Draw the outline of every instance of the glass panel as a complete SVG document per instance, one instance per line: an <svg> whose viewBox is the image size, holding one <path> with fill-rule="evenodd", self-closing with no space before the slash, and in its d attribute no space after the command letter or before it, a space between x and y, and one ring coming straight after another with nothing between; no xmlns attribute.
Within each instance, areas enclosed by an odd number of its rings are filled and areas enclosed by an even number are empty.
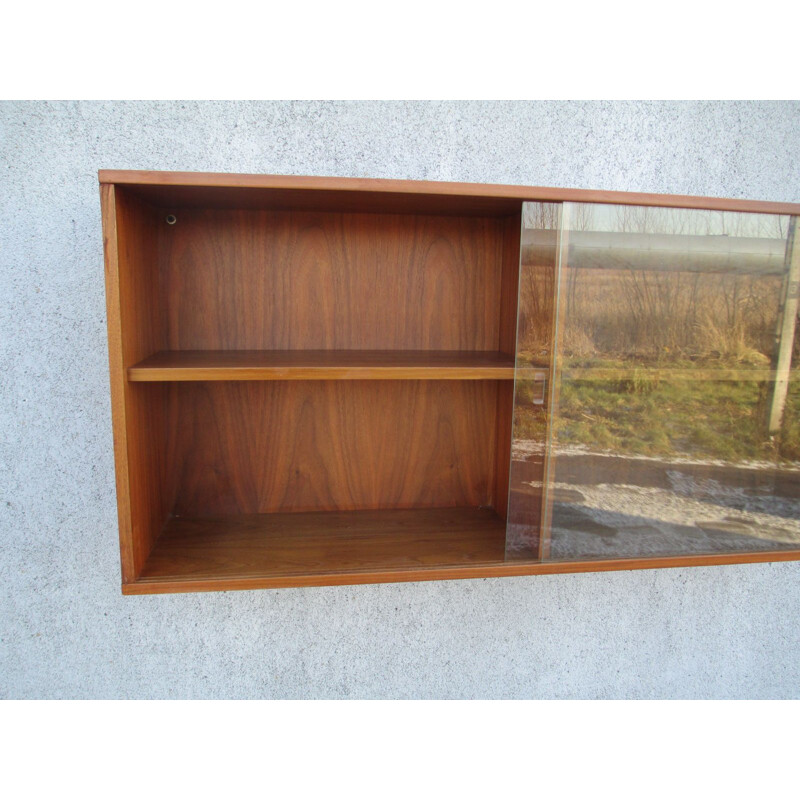
<svg viewBox="0 0 800 800"><path fill-rule="evenodd" d="M527 519L528 544L535 529L536 548L510 548L508 553L556 561L800 549L800 384L796 368L800 243L794 248L795 217L584 204L563 204L560 254L556 271L557 314L552 312L555 360L549 365L553 384L547 398L549 441L538 489L542 510L538 522ZM518 519L512 491L509 521Z"/></svg>
<svg viewBox="0 0 800 800"><path fill-rule="evenodd" d="M522 219L517 341L512 444L506 547L506 558L540 558L540 524L542 517L542 489L545 469L549 398L551 392L556 276L561 226L561 204L524 203Z"/></svg>

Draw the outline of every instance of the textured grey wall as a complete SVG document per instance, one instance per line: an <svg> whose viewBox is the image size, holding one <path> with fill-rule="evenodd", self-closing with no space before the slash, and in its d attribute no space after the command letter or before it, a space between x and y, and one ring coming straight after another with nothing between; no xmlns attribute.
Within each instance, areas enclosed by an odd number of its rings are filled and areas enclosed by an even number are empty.
<svg viewBox="0 0 800 800"><path fill-rule="evenodd" d="M800 201L800 104L796 103L173 103L0 103L0 697L175 697L799 697L800 688L800 563L430 583L124 598L120 596L97 168L261 172L519 183Z"/></svg>

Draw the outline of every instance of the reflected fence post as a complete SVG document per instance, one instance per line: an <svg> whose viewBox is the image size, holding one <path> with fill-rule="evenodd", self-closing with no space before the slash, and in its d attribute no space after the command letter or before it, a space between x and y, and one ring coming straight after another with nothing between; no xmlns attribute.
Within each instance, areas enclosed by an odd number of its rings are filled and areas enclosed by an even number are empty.
<svg viewBox="0 0 800 800"><path fill-rule="evenodd" d="M780 431L787 397L798 308L798 292L800 288L800 247L795 247L796 217L790 217L786 249L786 268L783 286L781 307L776 332L776 343L774 363L775 373L772 392L768 406L768 434L773 435Z"/></svg>

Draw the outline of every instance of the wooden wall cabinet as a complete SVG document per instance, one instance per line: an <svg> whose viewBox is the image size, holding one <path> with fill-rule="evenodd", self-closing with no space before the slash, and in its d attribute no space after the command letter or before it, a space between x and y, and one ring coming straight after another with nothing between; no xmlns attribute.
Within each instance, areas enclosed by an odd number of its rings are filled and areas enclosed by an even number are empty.
<svg viewBox="0 0 800 800"><path fill-rule="evenodd" d="M672 542L664 529L630 548L632 524L608 522L597 537L608 546L597 551L568 532L616 511L596 506L594 518L577 516L593 508L591 492L569 486L602 486L603 457L614 475L643 463L638 439L602 448L605 429L583 432L577 446L559 420L572 418L571 401L597 419L588 402L599 380L613 399L631 386L690 381L792 386L791 364L753 362L651 358L648 349L604 344L568 327L586 318L594 296L630 289L633 314L638 292L673 290L679 307L686 289L672 274L707 275L734 272L731 244L709 267L698 268L699 251L681 232L673 233L691 263L676 269L677 257L652 263L654 233L638 231L603 209L651 209L789 220L800 207L770 203L504 186L302 177L100 171L123 592L130 594L477 577L800 558L800 544L794 544L795 457L790 445L760 473L748 463L730 480L745 493L760 485L759 508L780 489L780 511L790 530L753 542L739 529ZM787 226L785 253L751 254L766 237L746 234L743 274L775 286L784 322L792 265L792 225ZM648 457L667 472L676 464L656 448ZM571 446L592 463L570 463ZM687 468L696 484L703 460ZM579 365L573 339L588 353ZM590 206L598 208L598 219L586 225ZM683 497L700 504L696 487Z"/></svg>

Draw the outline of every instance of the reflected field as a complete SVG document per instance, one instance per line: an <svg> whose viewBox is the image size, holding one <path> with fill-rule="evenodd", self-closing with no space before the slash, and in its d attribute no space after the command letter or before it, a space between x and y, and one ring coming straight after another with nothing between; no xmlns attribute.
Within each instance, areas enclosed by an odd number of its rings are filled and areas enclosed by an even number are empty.
<svg viewBox="0 0 800 800"><path fill-rule="evenodd" d="M521 289L507 555L511 558L571 560L800 549L800 379L792 367L798 354L797 319L800 253L794 246L795 220L781 216L566 204L557 230L535 228L536 216L523 236L522 276L532 277ZM550 268L555 299L549 308L541 295L532 307L522 308L536 293L533 278ZM536 403L542 391L534 371L547 371L547 402Z"/></svg>

